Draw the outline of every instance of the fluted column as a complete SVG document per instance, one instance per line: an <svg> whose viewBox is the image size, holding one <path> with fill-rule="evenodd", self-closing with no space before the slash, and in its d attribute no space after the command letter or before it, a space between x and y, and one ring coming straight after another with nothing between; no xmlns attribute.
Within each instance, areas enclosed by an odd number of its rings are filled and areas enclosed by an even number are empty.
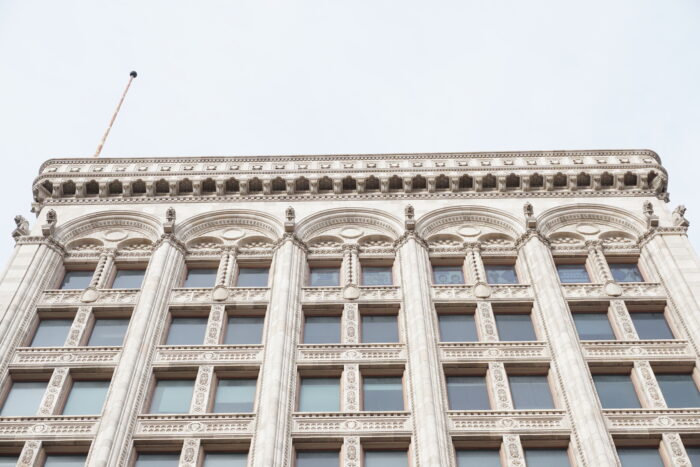
<svg viewBox="0 0 700 467"><path fill-rule="evenodd" d="M602 243L599 241L587 241L586 246L588 250L588 261L593 269L598 281L603 283L605 293L610 296L616 297L622 295L622 289L615 281L605 256Z"/></svg>
<svg viewBox="0 0 700 467"><path fill-rule="evenodd" d="M232 286L233 279L237 272L237 262L236 260L238 251L236 247L227 247L222 249L221 256L217 273L216 281L212 296L214 300L221 301L228 298L229 292L228 288Z"/></svg>
<svg viewBox="0 0 700 467"><path fill-rule="evenodd" d="M359 283L359 257L358 259L359 248L357 244L343 244L343 259L341 284L343 287L343 298L353 300L359 298L360 292L358 287Z"/></svg>

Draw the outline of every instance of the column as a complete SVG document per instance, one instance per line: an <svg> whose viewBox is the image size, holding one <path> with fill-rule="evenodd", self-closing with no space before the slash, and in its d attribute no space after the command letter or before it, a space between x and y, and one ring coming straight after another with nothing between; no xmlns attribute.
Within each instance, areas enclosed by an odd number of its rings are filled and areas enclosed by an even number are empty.
<svg viewBox="0 0 700 467"><path fill-rule="evenodd" d="M594 271L597 281L604 283L604 290L607 295L614 296L620 296L622 293L622 289L615 281L604 254L602 242L598 241L587 241L586 246L588 250L588 261Z"/></svg>
<svg viewBox="0 0 700 467"><path fill-rule="evenodd" d="M502 451L506 467L521 467L525 465L524 454L519 435L508 435L503 437L503 446Z"/></svg>
<svg viewBox="0 0 700 467"><path fill-rule="evenodd" d="M442 369L436 344L438 340L432 313L434 313L430 293L430 265L425 244L411 232L407 232L397 247L401 271L401 288L403 295L402 313L405 324L407 339L409 381L413 396L413 418L415 429L416 456L420 465L433 466L448 466L453 465L452 449L441 388L444 387Z"/></svg>
<svg viewBox="0 0 700 467"><path fill-rule="evenodd" d="M499 340L498 337L496 324L491 303L486 301L482 301L477 304L475 320L480 341L489 342L495 342Z"/></svg>
<svg viewBox="0 0 700 467"><path fill-rule="evenodd" d="M565 407L570 411L574 430L575 441L579 446L584 445L588 448L580 451L587 465L618 465L615 448L611 437L607 431L605 423L589 373L589 369L578 345L576 330L565 299L562 293L556 271L554 260L548 247L537 233L530 233L522 239L519 251L519 255L531 278L537 278L532 282L535 298L553 358L552 364L559 376L559 384L562 389Z"/></svg>
<svg viewBox="0 0 700 467"><path fill-rule="evenodd" d="M672 464L673 467L687 467L692 465L686 451L679 434L677 433L663 433L662 436L661 450Z"/></svg>
<svg viewBox="0 0 700 467"><path fill-rule="evenodd" d="M216 304L211 306L205 335L205 345L219 345L221 341L221 336L223 329L223 321L225 314L225 305Z"/></svg>
<svg viewBox="0 0 700 467"><path fill-rule="evenodd" d="M21 452L19 456L18 467L33 467L37 466L41 458L42 445L41 441L33 441L26 441Z"/></svg>
<svg viewBox="0 0 700 467"><path fill-rule="evenodd" d="M513 410L513 405L507 376L503 362L490 362L488 367L487 378L488 384L494 403L493 405L495 410L500 411Z"/></svg>
<svg viewBox="0 0 700 467"><path fill-rule="evenodd" d="M101 253L92 279L89 288L96 289L105 288L114 264L115 249L103 249L102 253Z"/></svg>
<svg viewBox="0 0 700 467"><path fill-rule="evenodd" d="M648 361L635 361L632 374L637 383L638 388L641 390L644 401L644 406L647 408L658 408L662 409L667 407L661 391L655 378L654 373Z"/></svg>
<svg viewBox="0 0 700 467"><path fill-rule="evenodd" d="M222 249L222 254L217 273L216 283L212 293L213 299L219 301L225 300L228 298L229 292L228 288L232 286L232 282L237 270L237 264L236 259L238 251L236 247L226 247Z"/></svg>
<svg viewBox="0 0 700 467"><path fill-rule="evenodd" d="M201 450L200 445L200 439L196 438L189 438L184 440L181 455L179 462L179 467L197 467L200 463L200 454Z"/></svg>

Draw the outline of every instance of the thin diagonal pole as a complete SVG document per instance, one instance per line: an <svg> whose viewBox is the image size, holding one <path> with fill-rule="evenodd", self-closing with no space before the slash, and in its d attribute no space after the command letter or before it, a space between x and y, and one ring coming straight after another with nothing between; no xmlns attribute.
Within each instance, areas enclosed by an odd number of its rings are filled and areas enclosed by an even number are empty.
<svg viewBox="0 0 700 467"><path fill-rule="evenodd" d="M132 82L137 76L137 71L131 71L129 80L126 87L116 108L114 112L110 122L94 155L93 154L94 159L99 157L107 138L114 123L121 107L127 94Z"/></svg>

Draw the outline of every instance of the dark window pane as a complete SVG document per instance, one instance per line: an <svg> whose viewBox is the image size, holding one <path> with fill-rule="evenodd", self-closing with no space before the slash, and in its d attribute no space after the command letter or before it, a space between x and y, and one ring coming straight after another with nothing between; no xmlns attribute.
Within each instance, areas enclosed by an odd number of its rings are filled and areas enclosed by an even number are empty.
<svg viewBox="0 0 700 467"><path fill-rule="evenodd" d="M129 324L129 319L96 319L88 344L88 346L121 346Z"/></svg>
<svg viewBox="0 0 700 467"><path fill-rule="evenodd" d="M449 376L447 379L447 387L450 409L453 410L490 410L490 405L485 378L484 376Z"/></svg>
<svg viewBox="0 0 700 467"><path fill-rule="evenodd" d="M497 313L495 316L500 341L536 341L537 339L532 324L531 319L529 314L513 314Z"/></svg>
<svg viewBox="0 0 700 467"><path fill-rule="evenodd" d="M111 381L74 381L64 407L63 411L63 415L99 415L102 411L108 389Z"/></svg>
<svg viewBox="0 0 700 467"><path fill-rule="evenodd" d="M408 459L406 451L365 451L364 456L364 462L363 467L408 467Z"/></svg>
<svg viewBox="0 0 700 467"><path fill-rule="evenodd" d="M632 312L630 315L638 335L640 339L675 339L664 316L664 312Z"/></svg>
<svg viewBox="0 0 700 467"><path fill-rule="evenodd" d="M554 408L547 377L543 375L517 375L508 377L515 410L539 409L550 409Z"/></svg>
<svg viewBox="0 0 700 467"><path fill-rule="evenodd" d="M190 406L194 384L194 380L159 380L156 385L151 404L150 413L157 414L167 414L188 413Z"/></svg>
<svg viewBox="0 0 700 467"><path fill-rule="evenodd" d="M623 467L665 467L660 455L658 448L621 447L616 450Z"/></svg>
<svg viewBox="0 0 700 467"><path fill-rule="evenodd" d="M248 455L245 453L206 453L203 467L246 467Z"/></svg>
<svg viewBox="0 0 700 467"><path fill-rule="evenodd" d="M611 270L614 280L618 282L643 282L643 279L637 265L632 263L610 263L609 266Z"/></svg>
<svg viewBox="0 0 700 467"><path fill-rule="evenodd" d="M691 462L691 466L700 466L700 447L686 447L686 451L689 458Z"/></svg>
<svg viewBox="0 0 700 467"><path fill-rule="evenodd" d="M475 466L482 467L501 467L500 453L499 450L491 449L479 449L477 450L458 450L456 453L458 467L471 467Z"/></svg>
<svg viewBox="0 0 700 467"><path fill-rule="evenodd" d="M199 269L188 269L184 287L189 288L203 288L214 287L215 283L216 283L217 269L211 268L205 269L201 268Z"/></svg>
<svg viewBox="0 0 700 467"><path fill-rule="evenodd" d="M225 337L224 344L229 345L247 345L260 344L262 340L262 333L264 321L264 317L241 317L233 316L228 318L227 327Z"/></svg>
<svg viewBox="0 0 700 467"><path fill-rule="evenodd" d="M641 406L629 374L623 375L593 375L593 378L597 392L603 408L640 408Z"/></svg>
<svg viewBox="0 0 700 467"><path fill-rule="evenodd" d="M139 453L135 467L177 467L179 464L180 453Z"/></svg>
<svg viewBox="0 0 700 467"><path fill-rule="evenodd" d="M383 343L398 342L398 329L396 315L363 315L361 319L361 335L363 343Z"/></svg>
<svg viewBox="0 0 700 467"><path fill-rule="evenodd" d="M462 268L459 266L433 266L433 284L464 284L464 278Z"/></svg>
<svg viewBox="0 0 700 467"><path fill-rule="evenodd" d="M474 342L478 340L474 314L452 315L444 314L439 316L439 322L441 342Z"/></svg>
<svg viewBox="0 0 700 467"><path fill-rule="evenodd" d="M557 264L557 270L559 277L561 283L590 283L590 278L584 264Z"/></svg>
<svg viewBox="0 0 700 467"><path fill-rule="evenodd" d="M86 455L76 455L54 454L47 455L44 463L44 467L81 467L85 466L86 459Z"/></svg>
<svg viewBox="0 0 700 467"><path fill-rule="evenodd" d="M573 316L576 328L580 339L583 340L615 340L615 336L606 313L574 313Z"/></svg>
<svg viewBox="0 0 700 467"><path fill-rule="evenodd" d="M339 286L340 282L340 268L312 268L310 272L310 286L315 287L324 287Z"/></svg>
<svg viewBox="0 0 700 467"><path fill-rule="evenodd" d="M378 286L393 285L392 271L392 267L362 267L362 285L373 286Z"/></svg>
<svg viewBox="0 0 700 467"><path fill-rule="evenodd" d="M302 378L300 394L299 411L304 412L338 412L340 409L340 387L338 378Z"/></svg>
<svg viewBox="0 0 700 467"><path fill-rule="evenodd" d="M571 465L566 450L562 449L524 449L526 463L528 467L565 467Z"/></svg>
<svg viewBox="0 0 700 467"><path fill-rule="evenodd" d="M402 377L365 377L363 380L363 410L368 411L404 411Z"/></svg>
<svg viewBox="0 0 700 467"><path fill-rule="evenodd" d="M88 287L92 279L94 271L66 271L60 289L84 289Z"/></svg>
<svg viewBox="0 0 700 467"><path fill-rule="evenodd" d="M32 347L59 347L64 345L70 329L72 325L72 319L41 319L31 344Z"/></svg>
<svg viewBox="0 0 700 467"><path fill-rule="evenodd" d="M656 378L668 407L673 408L700 407L700 394L691 374L656 374Z"/></svg>
<svg viewBox="0 0 700 467"><path fill-rule="evenodd" d="M117 270L112 286L113 289L137 289L141 288L145 272L145 270Z"/></svg>
<svg viewBox="0 0 700 467"><path fill-rule="evenodd" d="M339 466L339 453L336 451L301 451L297 453L295 467L332 467Z"/></svg>
<svg viewBox="0 0 700 467"><path fill-rule="evenodd" d="M304 331L304 343L314 344L331 343L340 343L340 317L334 316L310 316L305 318Z"/></svg>
<svg viewBox="0 0 700 467"><path fill-rule="evenodd" d="M256 388L257 380L253 379L220 379L218 382L213 411L216 413L243 413L252 412Z"/></svg>
<svg viewBox="0 0 700 467"><path fill-rule="evenodd" d="M518 279L515 271L515 267L511 265L485 265L488 284L518 284Z"/></svg>
<svg viewBox="0 0 700 467"><path fill-rule="evenodd" d="M238 274L237 287L268 287L268 282L269 268L239 268Z"/></svg>
<svg viewBox="0 0 700 467"><path fill-rule="evenodd" d="M47 386L47 382L29 382L19 381L13 382L9 392L5 399L2 409L0 412L0 416L35 416Z"/></svg>
<svg viewBox="0 0 700 467"><path fill-rule="evenodd" d="M177 317L172 319L167 340L165 345L202 345L204 341L204 337L206 330L207 322L207 318L181 318Z"/></svg>

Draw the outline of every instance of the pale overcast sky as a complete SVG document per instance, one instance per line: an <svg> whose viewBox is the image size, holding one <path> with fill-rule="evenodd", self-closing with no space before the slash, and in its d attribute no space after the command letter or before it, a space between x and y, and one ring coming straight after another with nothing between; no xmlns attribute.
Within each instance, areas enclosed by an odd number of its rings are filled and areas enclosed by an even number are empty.
<svg viewBox="0 0 700 467"><path fill-rule="evenodd" d="M139 73L102 155L106 156L149 156L584 149L611 148L649 148L658 152L670 173L671 208L680 203L687 205L693 242L700 247L700 162L700 2L694 0L478 1L355 0L351 1L199 1L0 0L0 153L5 161L0 212L0 261L4 264L10 254L14 214L21 213L30 219L31 184L41 162L50 157L91 157L132 68Z"/></svg>

